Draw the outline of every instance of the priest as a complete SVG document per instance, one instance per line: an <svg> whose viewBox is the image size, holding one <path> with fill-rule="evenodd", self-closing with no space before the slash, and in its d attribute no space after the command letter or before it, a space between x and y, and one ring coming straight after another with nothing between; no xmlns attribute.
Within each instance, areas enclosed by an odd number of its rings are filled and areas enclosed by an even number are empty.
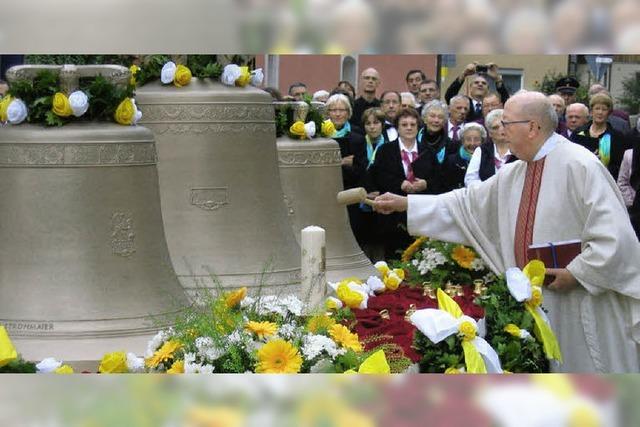
<svg viewBox="0 0 640 427"><path fill-rule="evenodd" d="M407 210L409 233L474 246L495 273L503 274L509 266L523 268L528 262L526 249L532 244L581 239L581 253L563 269L548 269L547 273L555 279L543 289L544 305L562 350L564 363L551 366L555 372L639 372L637 343L640 339L640 246L632 229L621 194L607 170L593 153L555 133L558 119L553 107L542 93L523 91L510 98L505 105L502 122L511 152L521 160L504 166L499 173L479 185L439 195L411 195L407 197L386 193L375 199L375 209L382 213Z"/></svg>

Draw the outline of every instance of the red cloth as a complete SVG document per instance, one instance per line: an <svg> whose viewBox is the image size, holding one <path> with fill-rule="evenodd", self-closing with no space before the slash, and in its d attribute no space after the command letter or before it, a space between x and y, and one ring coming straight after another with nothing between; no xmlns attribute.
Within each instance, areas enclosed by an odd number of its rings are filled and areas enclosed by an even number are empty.
<svg viewBox="0 0 640 427"><path fill-rule="evenodd" d="M403 318L411 304L415 304L416 309L431 308L437 308L437 300L424 296L422 288L411 288L407 286L401 286L395 291L387 291L368 300L368 308L361 310L357 309L353 310L357 320L355 330L361 341L375 335L388 335L392 338L380 341L375 341L365 344L365 349L368 350L382 343L395 343L402 348L406 356L414 362L419 361L421 356L411 347L413 340L414 326ZM464 287L465 296L452 298L457 302L464 313L469 316L478 319L484 316L483 309L473 303L475 296L471 287ZM384 309L388 310L390 319L383 319L379 312Z"/></svg>

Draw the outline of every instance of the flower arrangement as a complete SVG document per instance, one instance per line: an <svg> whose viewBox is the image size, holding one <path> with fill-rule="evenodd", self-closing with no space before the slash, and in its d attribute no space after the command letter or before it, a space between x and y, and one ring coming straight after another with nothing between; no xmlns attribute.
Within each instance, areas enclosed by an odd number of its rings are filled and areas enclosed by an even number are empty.
<svg viewBox="0 0 640 427"><path fill-rule="evenodd" d="M225 293L216 298L206 297L206 302L203 306L191 309L177 320L172 328L159 331L149 342L144 358L122 352L109 353L102 359L99 370L103 373L138 372L191 373L242 373L246 372L265 373L333 372L359 371L365 361L363 370L370 373L372 364L380 372L389 371L389 365L380 361L381 356L373 351L366 353L357 335L325 313L304 316L306 306L294 295L246 297L246 287L235 291Z"/></svg>
<svg viewBox="0 0 640 427"><path fill-rule="evenodd" d="M229 86L233 86L244 87L250 84L254 86L259 86L263 83L264 76L262 69L258 69L250 71L248 66L239 66L235 64L229 64L225 66L220 78L222 83Z"/></svg>
<svg viewBox="0 0 640 427"><path fill-rule="evenodd" d="M471 248L463 245L435 240L424 237L419 237L403 252L400 262L395 265L405 270L408 276L407 280L412 284L421 284L426 281L431 282L433 287L440 288L449 282L456 284L471 285L474 280L482 279L485 283L490 283L496 280L495 276L477 253Z"/></svg>
<svg viewBox="0 0 640 427"><path fill-rule="evenodd" d="M168 62L164 64L161 73L160 79L163 84L169 84L173 83L175 87L180 87L188 85L190 83L192 76L191 70L187 67L181 64L177 65L172 61L168 61Z"/></svg>
<svg viewBox="0 0 640 427"><path fill-rule="evenodd" d="M276 110L276 133L277 137L287 136L293 139L312 139L317 136L330 137L335 133L335 128L330 120L325 120L322 113L316 106L311 104L311 97L306 96L304 101L308 106L308 112L305 118L306 122L296 119L294 103L280 105ZM318 135L317 129L320 129L320 134Z"/></svg>
<svg viewBox="0 0 640 427"><path fill-rule="evenodd" d="M462 372L477 373L503 373L498 355L488 342L483 339L484 333L482 326L471 317L464 315L458 304L441 289L437 289L438 309L426 309L418 310L411 315L409 320L417 329L414 335L414 346L422 356L419 365L421 372L442 373L458 373Z"/></svg>
<svg viewBox="0 0 640 427"><path fill-rule="evenodd" d="M133 97L134 93L134 86L130 84L125 88L114 85L102 76L91 78L80 79L80 88L68 94L61 89L57 74L49 70L42 70L32 80L24 79L12 83L6 96L0 100L0 122L17 125L25 121L50 126L61 126L73 121L84 120L114 120L118 123L125 125L134 125L140 119L141 113L137 108Z"/></svg>
<svg viewBox="0 0 640 427"><path fill-rule="evenodd" d="M489 286L486 293L477 299L477 303L485 309L487 339L498 352L504 368L511 372L525 372L530 373L549 372L549 360L563 360L560 348L541 307L542 299L541 287L545 273L545 268L542 262L534 259L522 271L516 268L508 269L505 276L501 276Z"/></svg>
<svg viewBox="0 0 640 427"><path fill-rule="evenodd" d="M392 291L396 290L404 278L404 271L401 269L390 269L386 262L381 261L374 264L382 276L382 280L376 276L371 276L364 282L359 279L354 277L350 277L336 283L330 282L328 284L329 289L335 293L335 296L328 296L325 302L325 307L330 310L338 310L344 307L351 309L363 309L367 308L369 298L374 297L378 294L387 291Z"/></svg>

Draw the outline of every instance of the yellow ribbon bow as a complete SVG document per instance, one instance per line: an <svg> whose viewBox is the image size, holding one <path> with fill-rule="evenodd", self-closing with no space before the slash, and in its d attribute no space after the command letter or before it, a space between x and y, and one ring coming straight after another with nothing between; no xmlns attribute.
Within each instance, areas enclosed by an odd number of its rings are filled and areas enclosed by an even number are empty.
<svg viewBox="0 0 640 427"><path fill-rule="evenodd" d="M546 269L543 262L539 260L532 260L526 265L522 271L529 281L532 288L532 295L530 299L525 302L525 308L530 313L533 318L535 323L534 332L537 338L542 342L545 353L548 359L554 359L562 363L562 356L559 344L556 337L547 320L543 317L543 313L540 307L543 300L541 288L544 280Z"/></svg>
<svg viewBox="0 0 640 427"><path fill-rule="evenodd" d="M487 373L487 369L484 360L476 348L471 342L475 337L475 328L471 322L463 321L459 327L460 332L464 337L462 341L462 346L465 358L465 363L467 372L472 373ZM457 319L463 316L463 312L459 306L452 298L439 288L437 291L437 296L439 309L443 310L447 312ZM473 327L473 331L469 330Z"/></svg>
<svg viewBox="0 0 640 427"><path fill-rule="evenodd" d="M345 374L353 374L357 373L364 374L390 374L390 367L386 359L385 354L383 350L378 350L365 359L361 364L357 372L352 369L345 371Z"/></svg>

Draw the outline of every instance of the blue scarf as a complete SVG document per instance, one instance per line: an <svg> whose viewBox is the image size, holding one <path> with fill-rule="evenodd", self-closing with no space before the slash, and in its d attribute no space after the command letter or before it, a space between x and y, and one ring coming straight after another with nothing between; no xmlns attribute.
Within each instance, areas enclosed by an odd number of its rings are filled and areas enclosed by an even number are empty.
<svg viewBox="0 0 640 427"><path fill-rule="evenodd" d="M376 140L372 142L368 134L365 137L367 145L366 147L367 151L367 157L368 161L367 170L374 163L376 154L379 147L384 143L384 139L381 134ZM375 144L375 149L374 147Z"/></svg>
<svg viewBox="0 0 640 427"><path fill-rule="evenodd" d="M599 140L599 146L598 155L601 161L605 167L609 167L608 166L610 162L611 139L610 134L606 131Z"/></svg>
<svg viewBox="0 0 640 427"><path fill-rule="evenodd" d="M460 145L459 153L460 157L468 163L470 160L472 156L472 155L467 152L462 145L461 147Z"/></svg>
<svg viewBox="0 0 640 427"><path fill-rule="evenodd" d="M332 136L332 138L341 138L346 136L351 132L351 128L350 124L347 120L340 130L336 130L336 131Z"/></svg>

